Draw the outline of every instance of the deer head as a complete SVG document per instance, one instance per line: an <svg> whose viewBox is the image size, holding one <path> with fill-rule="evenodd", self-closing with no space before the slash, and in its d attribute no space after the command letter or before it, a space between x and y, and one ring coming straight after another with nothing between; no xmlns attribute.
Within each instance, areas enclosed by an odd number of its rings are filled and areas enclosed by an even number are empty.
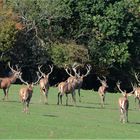
<svg viewBox="0 0 140 140"><path fill-rule="evenodd" d="M26 85L28 86L26 87L32 87L33 89L33 86L37 84L41 78L43 76L41 75L40 77L39 72L36 72L37 76L37 80L34 82L33 82L30 84L22 79L22 72L19 77L19 78L21 81L22 82Z"/></svg>
<svg viewBox="0 0 140 140"><path fill-rule="evenodd" d="M107 80L105 76L103 76L103 80L102 80L98 77L97 77L100 82L102 85L103 86L107 88L108 87L107 82Z"/></svg>
<svg viewBox="0 0 140 140"><path fill-rule="evenodd" d="M119 90L122 94L124 97L131 96L132 94L135 90L134 86L131 82L131 84L133 88L133 90L131 92L127 93L125 89L124 92L120 87L120 81L118 81L117 84L116 84Z"/></svg>
<svg viewBox="0 0 140 140"><path fill-rule="evenodd" d="M53 72L53 65L49 65L50 69L50 72L46 74L41 71L41 69L42 65L37 67L39 68L38 69L41 74L43 77L43 78L47 77L48 79L49 75Z"/></svg>
<svg viewBox="0 0 140 140"><path fill-rule="evenodd" d="M91 70L91 65L87 64L89 65L86 65L86 74L82 74L81 76L80 69L77 73L77 67L79 67L79 65L76 66L72 68L75 74L78 78L83 78L87 76L87 74L88 76Z"/></svg>

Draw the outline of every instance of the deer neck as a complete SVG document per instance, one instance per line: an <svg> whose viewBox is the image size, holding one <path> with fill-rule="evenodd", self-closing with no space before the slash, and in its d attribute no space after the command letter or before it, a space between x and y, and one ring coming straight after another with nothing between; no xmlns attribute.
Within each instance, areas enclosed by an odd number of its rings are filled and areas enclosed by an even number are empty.
<svg viewBox="0 0 140 140"><path fill-rule="evenodd" d="M17 77L14 76L16 75L13 75L9 77L12 84L13 83L16 81Z"/></svg>

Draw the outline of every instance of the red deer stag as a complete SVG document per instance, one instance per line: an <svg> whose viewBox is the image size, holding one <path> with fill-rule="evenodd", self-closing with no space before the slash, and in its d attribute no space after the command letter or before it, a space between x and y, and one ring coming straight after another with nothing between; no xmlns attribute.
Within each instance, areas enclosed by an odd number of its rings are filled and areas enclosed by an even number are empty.
<svg viewBox="0 0 140 140"><path fill-rule="evenodd" d="M48 104L48 97L49 85L50 87L49 82L49 76L53 71L53 66L49 65L50 69L50 72L46 74L41 71L41 67L43 66L38 67L39 71L43 77L40 81L40 102L42 102L42 96L45 96L45 101L44 99L45 104Z"/></svg>
<svg viewBox="0 0 140 140"><path fill-rule="evenodd" d="M68 70L68 68L65 69L65 70L70 77L66 80L70 83L73 83L75 85L75 89L78 89L79 101L80 103L81 101L81 99L80 90L82 86L84 78L87 77L88 73L89 74L91 70L91 65L87 65L86 68L87 72L86 70L86 74L84 74L80 75L80 70L77 74L77 70L76 70L78 66L79 65L72 67L72 71L73 70L75 75L72 75Z"/></svg>
<svg viewBox="0 0 140 140"><path fill-rule="evenodd" d="M128 113L129 103L128 96L134 95L132 94L135 90L133 85L133 91L129 92L131 93L127 93L127 92L122 90L120 87L120 82L117 82L117 86L120 92L122 93L123 97L120 97L118 100L119 109L120 113L120 122L124 123L127 122L128 122Z"/></svg>
<svg viewBox="0 0 140 140"><path fill-rule="evenodd" d="M22 87L19 92L19 96L21 101L23 104L23 112L29 113L29 104L32 97L33 89L34 85L36 85L39 81L42 76L39 76L39 74L37 71L37 76L38 78L36 82L32 82L30 85L29 83L24 81L21 76L22 76L22 73L19 77L19 78L21 81L22 82L26 85L26 87Z"/></svg>
<svg viewBox="0 0 140 140"><path fill-rule="evenodd" d="M75 90L75 86L74 83L71 83L66 80L66 81L59 83L58 88L59 92L58 93L58 100L57 104L59 105L59 97L62 105L62 97L65 93L66 97L66 105L68 105L68 94L72 94L72 98L76 106Z"/></svg>
<svg viewBox="0 0 140 140"><path fill-rule="evenodd" d="M50 69L50 72L46 74L41 71L41 67L43 66L38 67L39 72L40 72L43 77L40 81L40 103L42 99L42 96L45 96L45 102L44 100L45 104L48 104L48 93L50 85L49 84L49 77L50 75L53 71L53 66L49 65Z"/></svg>
<svg viewBox="0 0 140 140"><path fill-rule="evenodd" d="M138 85L135 90L134 94L135 100L135 106L136 104L136 100L138 100L139 110L140 108L140 86L139 73L136 74L135 72L134 75L135 73L135 77L138 83Z"/></svg>
<svg viewBox="0 0 140 140"><path fill-rule="evenodd" d="M14 83L19 76L20 74L20 70L16 64L16 70L11 67L9 62L8 65L11 71L12 71L12 75L8 77L0 78L0 89L3 89L4 93L4 97L3 100L5 100L5 97L8 101L8 92L10 87L12 83Z"/></svg>
<svg viewBox="0 0 140 140"><path fill-rule="evenodd" d="M104 107L105 103L105 98L106 90L108 87L106 77L103 76L104 80L102 80L98 77L97 77L100 82L102 85L99 87L98 92L100 97L101 103L101 107Z"/></svg>

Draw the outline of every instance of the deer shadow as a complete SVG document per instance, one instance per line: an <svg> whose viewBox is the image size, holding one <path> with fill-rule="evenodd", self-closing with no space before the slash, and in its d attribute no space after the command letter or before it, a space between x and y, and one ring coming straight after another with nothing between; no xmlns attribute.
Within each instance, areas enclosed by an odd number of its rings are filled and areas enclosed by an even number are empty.
<svg viewBox="0 0 140 140"><path fill-rule="evenodd" d="M127 122L130 124L135 124L140 125L140 122Z"/></svg>
<svg viewBox="0 0 140 140"><path fill-rule="evenodd" d="M45 115L47 114L42 115L45 117L54 117L55 118L59 116L49 114Z"/></svg>

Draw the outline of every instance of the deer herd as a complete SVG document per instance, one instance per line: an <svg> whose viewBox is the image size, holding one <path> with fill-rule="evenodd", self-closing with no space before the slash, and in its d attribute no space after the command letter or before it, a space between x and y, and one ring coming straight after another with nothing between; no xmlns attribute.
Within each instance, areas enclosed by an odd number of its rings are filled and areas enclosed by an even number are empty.
<svg viewBox="0 0 140 140"><path fill-rule="evenodd" d="M32 81L32 83L29 83L24 80L23 81L21 69L16 64L15 69L8 62L8 66L11 71L12 74L8 77L6 77L0 78L0 89L3 89L4 95L3 100L8 100L8 92L11 85L13 83L18 79L24 84L27 85L19 89L19 95L20 101L23 105L23 112L29 113L29 104L32 97L33 91L33 87L39 83L40 87L40 102L42 102L46 104L48 104L48 93L50 85L49 83L49 79L50 75L53 71L54 68L53 65L49 65L50 72L46 73L45 73L41 70L42 66L38 66L38 70L36 73L37 77L36 81ZM66 98L66 105L68 105L68 95L71 94L75 107L76 105L76 90L78 90L79 100L80 103L81 101L81 97L80 90L82 86L84 79L84 77L86 77L90 74L91 68L91 64L90 66L89 64L84 67L86 71L86 73L85 74L81 74L80 70L81 66L79 65L74 65L70 67L66 66L64 67L65 71L69 76L66 80L59 83L58 84L58 96L57 94L58 99L57 104L62 104L62 98L65 94ZM138 101L138 106L140 110L140 84L139 73L134 73L134 76L138 84L134 86L131 82L132 88L133 88L131 92L127 93L126 91L121 89L120 82L117 82L116 86L123 96L118 99L118 103L120 114L120 122L124 122L122 123L128 122L128 113L129 103L128 96L134 96L135 102ZM98 93L101 101L100 102L102 108L104 108L105 104L105 97L108 86L107 84L107 80L105 76L101 76L103 77L97 77L97 81L98 79L102 85L98 88Z"/></svg>

